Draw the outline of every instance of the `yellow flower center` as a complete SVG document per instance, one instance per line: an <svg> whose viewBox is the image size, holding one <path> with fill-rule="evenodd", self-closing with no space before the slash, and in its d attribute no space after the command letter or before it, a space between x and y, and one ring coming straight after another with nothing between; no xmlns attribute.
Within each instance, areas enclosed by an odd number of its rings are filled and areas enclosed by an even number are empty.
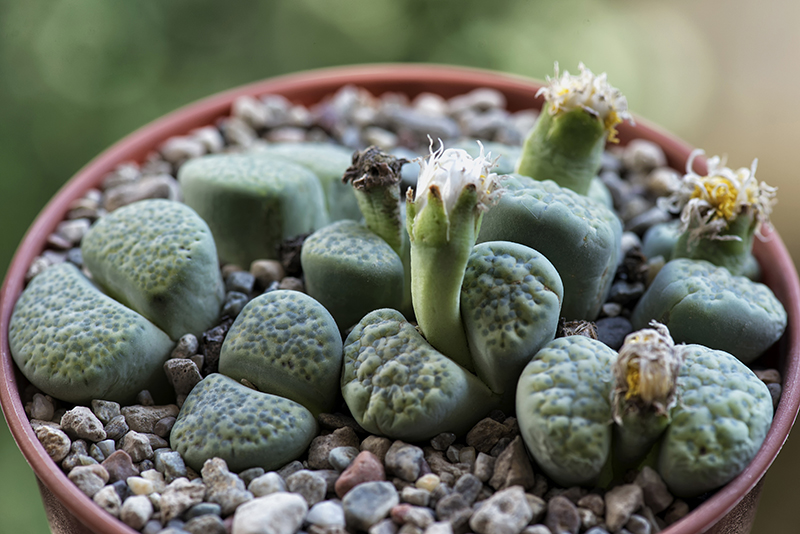
<svg viewBox="0 0 800 534"><path fill-rule="evenodd" d="M737 214L737 200L739 192L729 179L718 176L704 177L702 186L696 186L692 198L706 198L715 210L715 217L731 221Z"/></svg>
<svg viewBox="0 0 800 534"><path fill-rule="evenodd" d="M627 366L626 379L628 388L625 394L625 400L629 400L633 397L638 397L640 394L639 387L640 389L640 369L638 360L631 360Z"/></svg>
<svg viewBox="0 0 800 534"><path fill-rule="evenodd" d="M604 126L608 133L608 142L613 143L618 143L617 132L615 126L623 122L622 118L620 118L616 111L612 109L605 118L604 122Z"/></svg>

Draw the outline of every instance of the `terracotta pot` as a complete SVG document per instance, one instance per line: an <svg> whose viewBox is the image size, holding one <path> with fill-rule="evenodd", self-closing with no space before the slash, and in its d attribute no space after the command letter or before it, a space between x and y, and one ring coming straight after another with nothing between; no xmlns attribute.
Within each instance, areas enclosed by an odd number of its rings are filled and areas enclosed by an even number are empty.
<svg viewBox="0 0 800 534"><path fill-rule="evenodd" d="M103 511L73 485L59 468L48 456L29 425L20 396L27 383L16 368L10 355L8 340L8 325L14 304L23 289L26 270L32 261L44 248L47 237L64 217L69 204L90 188L99 186L104 175L122 161L141 160L170 136L185 134L193 128L213 124L217 118L229 114L232 102L241 95L282 94L295 103L309 105L349 83L363 87L377 95L387 91L401 92L413 97L422 92L432 92L447 97L465 93L477 87L489 87L501 91L506 97L510 111L541 106L542 101L533 96L541 84L532 80L486 71L440 66L406 65L380 65L327 69L275 78L234 89L191 104L147 125L123 139L97 157L66 183L35 220L19 247L7 273L0 297L0 397L7 422L18 445L38 478L49 520L54 532L134 533L130 528ZM800 289L796 270L782 241L776 233L770 232L767 242L756 241L754 252L763 269L765 283L771 287L788 311L788 328L778 347L769 354L767 363L780 369L783 377L783 394L767 438L755 459L744 472L683 519L665 530L664 534L713 533L742 533L750 531L764 475L786 439L795 419L800 401ZM619 135L623 144L635 138L647 139L662 145L671 166L682 171L692 147L637 118L637 126L621 125Z"/></svg>

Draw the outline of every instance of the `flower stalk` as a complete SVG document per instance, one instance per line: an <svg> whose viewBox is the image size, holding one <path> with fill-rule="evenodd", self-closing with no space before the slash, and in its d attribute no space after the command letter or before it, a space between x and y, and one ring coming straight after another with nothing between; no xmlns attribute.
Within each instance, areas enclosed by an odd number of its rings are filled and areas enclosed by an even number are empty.
<svg viewBox="0 0 800 534"><path fill-rule="evenodd" d="M616 126L625 120L633 121L627 110L627 101L620 91L608 84L605 73L596 76L581 63L579 75L571 75L566 71L560 76L556 62L554 78L548 78L548 84L537 92L537 96L543 94L546 101L542 113L525 141L516 172L540 180L552 180L561 186L586 196L591 181L599 171L603 152L606 142L617 142Z"/></svg>
<svg viewBox="0 0 800 534"><path fill-rule="evenodd" d="M446 149L441 146L422 162L416 192L408 189L406 203L406 220L410 244L412 302L419 328L430 344L461 366L474 371L466 335L461 319L460 294L468 259L476 242L483 212L496 197L496 174L488 172L493 164L483 151L474 159L461 149Z"/></svg>
<svg viewBox="0 0 800 534"><path fill-rule="evenodd" d="M670 423L670 410L676 403L677 380L682 363L682 356L665 325L652 320L650 328L629 334L626 338L613 369L615 387L612 398L612 408L616 437L615 450L617 462L626 467L631 467L643 459Z"/></svg>

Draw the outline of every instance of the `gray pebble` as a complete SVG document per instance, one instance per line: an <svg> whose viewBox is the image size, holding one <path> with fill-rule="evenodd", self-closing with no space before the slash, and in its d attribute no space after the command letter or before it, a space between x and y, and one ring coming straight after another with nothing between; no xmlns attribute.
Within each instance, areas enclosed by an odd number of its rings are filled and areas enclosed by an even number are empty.
<svg viewBox="0 0 800 534"><path fill-rule="evenodd" d="M67 251L66 260L67 261L82 269L83 267L83 258L81 249L76 247L71 249Z"/></svg>
<svg viewBox="0 0 800 534"><path fill-rule="evenodd" d="M448 522L444 521L440 521L431 524L425 529L424 534L453 534L453 530L452 525Z"/></svg>
<svg viewBox="0 0 800 534"><path fill-rule="evenodd" d="M399 504L399 496L394 486L388 482L367 482L356 486L345 495L342 501L347 525L355 529L366 530L389 514L391 508Z"/></svg>
<svg viewBox="0 0 800 534"><path fill-rule="evenodd" d="M643 294L645 290L645 285L641 282L633 282L633 283L623 280L618 280L612 284L608 298L609 301L618 303L624 305L631 303L639 299Z"/></svg>
<svg viewBox="0 0 800 534"><path fill-rule="evenodd" d="M402 489L400 493L400 501L417 506L428 506L431 494L429 491L411 486L409 486Z"/></svg>
<svg viewBox="0 0 800 534"><path fill-rule="evenodd" d="M326 527L345 527L345 517L344 510L340 502L332 501L323 501L315 504L311 507L305 519L306 522L315 525Z"/></svg>
<svg viewBox="0 0 800 534"><path fill-rule="evenodd" d="M496 462L496 458L482 452L479 452L476 458L473 470L474 475L482 482L487 482L491 477L494 471L494 467Z"/></svg>
<svg viewBox="0 0 800 534"><path fill-rule="evenodd" d="M120 185L133 183L141 178L141 172L137 163L133 162L127 162L119 165L111 172L107 174L104 178L101 186L104 190L116 187Z"/></svg>
<svg viewBox="0 0 800 534"><path fill-rule="evenodd" d="M289 493L280 492L264 496L245 503L238 508L234 516L232 526L232 534L295 534L302 525L308 510L308 506L305 500L300 495Z"/></svg>
<svg viewBox="0 0 800 534"><path fill-rule="evenodd" d="M152 470L155 469L154 462L149 458L135 464L139 472L140 473L144 472L148 470Z"/></svg>
<svg viewBox="0 0 800 534"><path fill-rule="evenodd" d="M169 437L171 430L174 425L176 421L176 418L171 416L160 419L155 425L152 433L165 439Z"/></svg>
<svg viewBox="0 0 800 534"><path fill-rule="evenodd" d="M421 475L421 470L423 459L423 450L416 446L407 444L401 441L397 440L392 445L387 452L384 460L387 474L393 474L406 481L413 482Z"/></svg>
<svg viewBox="0 0 800 534"><path fill-rule="evenodd" d="M518 485L526 489L531 488L535 481L534 473L528 455L527 450L523 444L521 436L517 435L501 454L497 458L493 474L489 481L489 485L498 490Z"/></svg>
<svg viewBox="0 0 800 534"><path fill-rule="evenodd" d="M248 485L248 489L256 497L260 497L279 492L286 492L286 481L276 472L268 472L252 480Z"/></svg>
<svg viewBox="0 0 800 534"><path fill-rule="evenodd" d="M92 410L96 417L104 424L108 424L113 419L121 414L120 409L120 404L115 402L102 400L91 400L91 406Z"/></svg>
<svg viewBox="0 0 800 534"><path fill-rule="evenodd" d="M650 534L652 529L650 522L646 518L642 516L637 514L633 514L628 521L624 527L632 534Z"/></svg>
<svg viewBox="0 0 800 534"><path fill-rule="evenodd" d="M454 443L456 439L456 434L449 432L438 434L438 435L431 439L431 446L435 449L441 451L447 450L448 447Z"/></svg>
<svg viewBox="0 0 800 534"><path fill-rule="evenodd" d="M344 471L352 462L359 453L359 449L355 447L336 447L330 451L328 459L329 462L334 469L340 472Z"/></svg>
<svg viewBox="0 0 800 534"><path fill-rule="evenodd" d="M453 463L459 463L459 452L460 446L454 446L450 445L446 450L445 454L448 460Z"/></svg>
<svg viewBox="0 0 800 534"><path fill-rule="evenodd" d="M645 233L650 228L658 224L669 222L673 216L658 206L655 206L627 220L624 226L625 232L632 232L641 235Z"/></svg>
<svg viewBox="0 0 800 534"><path fill-rule="evenodd" d="M652 467L646 466L637 474L634 483L642 488L644 503L656 514L661 512L667 509L674 499L660 475Z"/></svg>
<svg viewBox="0 0 800 534"><path fill-rule="evenodd" d="M63 221L55 228L57 233L65 238L71 246L79 244L90 227L92 222L87 218L76 219Z"/></svg>
<svg viewBox="0 0 800 534"><path fill-rule="evenodd" d="M306 500L310 507L323 500L327 491L327 482L325 478L312 471L303 469L286 478L286 483L288 491L302 495Z"/></svg>
<svg viewBox="0 0 800 534"><path fill-rule="evenodd" d="M99 463L102 463L106 458L106 454L99 448L97 444L94 443L89 446L89 455L95 460ZM112 445L115 442L112 440L104 440L104 442L111 441Z"/></svg>
<svg viewBox="0 0 800 534"><path fill-rule="evenodd" d="M207 153L219 153L224 147L224 140L221 134L217 128L212 126L207 126L190 131L190 136L201 143L204 147Z"/></svg>
<svg viewBox="0 0 800 534"><path fill-rule="evenodd" d="M641 139L634 139L623 149L622 156L622 163L629 171L646 174L658 167L662 167L666 165L666 157L662 148L653 142Z"/></svg>
<svg viewBox="0 0 800 534"><path fill-rule="evenodd" d="M188 159L200 157L206 153L206 148L202 142L196 138L184 136L175 136L170 138L161 145L160 152L165 160L173 164L178 164Z"/></svg>
<svg viewBox="0 0 800 534"><path fill-rule="evenodd" d="M120 510L120 519L127 525L136 530L141 530L153 514L153 506L149 498L143 495L129 497L125 500Z"/></svg>
<svg viewBox="0 0 800 534"><path fill-rule="evenodd" d="M532 518L532 514L523 489L517 485L497 492L485 502L472 516L468 524L476 534L519 534Z"/></svg>
<svg viewBox="0 0 800 534"><path fill-rule="evenodd" d="M112 485L106 485L95 493L92 498L95 503L114 517L119 517L122 501L114 486Z"/></svg>
<svg viewBox="0 0 800 534"><path fill-rule="evenodd" d="M91 498L101 489L105 486L109 479L109 474L103 466L99 465L92 465L84 466L80 465L73 468L68 475L69 479L85 494Z"/></svg>
<svg viewBox="0 0 800 534"><path fill-rule="evenodd" d="M61 420L61 427L68 435L96 442L106 439L106 433L101 422L88 407L78 406L65 413Z"/></svg>
<svg viewBox="0 0 800 534"><path fill-rule="evenodd" d="M526 492L525 496L532 515L530 523L538 523L544 519L547 508L547 501L540 497Z"/></svg>
<svg viewBox="0 0 800 534"><path fill-rule="evenodd" d="M199 344L197 337L193 334L184 334L179 340L176 346L171 353L170 358L188 358L198 352Z"/></svg>
<svg viewBox="0 0 800 534"><path fill-rule="evenodd" d="M206 493L206 488L201 479L190 482L185 478L178 478L169 484L165 490L161 495L160 507L162 516L162 521L166 522L170 520L181 516L185 511L202 502Z"/></svg>
<svg viewBox="0 0 800 534"><path fill-rule="evenodd" d="M126 452L134 463L137 463L153 457L153 449L147 436L141 433L131 430L122 439L121 446L120 448Z"/></svg>
<svg viewBox="0 0 800 534"><path fill-rule="evenodd" d="M259 100L249 95L245 95L234 100L231 109L231 115L242 120L255 129L260 129L266 127L270 114L266 106Z"/></svg>
<svg viewBox="0 0 800 534"><path fill-rule="evenodd" d="M371 526L368 530L368 534L397 534L400 528L395 522L390 519L385 519L378 522Z"/></svg>
<svg viewBox="0 0 800 534"><path fill-rule="evenodd" d="M66 433L59 429L43 425L35 428L35 434L44 447L48 455L56 462L60 462L65 459L70 452L72 443Z"/></svg>
<svg viewBox="0 0 800 534"><path fill-rule="evenodd" d="M159 406L150 406L136 405L123 407L121 410L130 429L138 432L147 433L153 433L155 425L158 421L166 417L177 417L179 410L178 406L174 404Z"/></svg>
<svg viewBox="0 0 800 534"><path fill-rule="evenodd" d="M236 271L229 274L225 280L226 292L238 292L246 295L252 293L255 283L255 276L247 271Z"/></svg>
<svg viewBox="0 0 800 534"><path fill-rule="evenodd" d="M119 415L109 421L104 428L107 438L115 440L115 441L120 439L130 430L126 421L125 416Z"/></svg>
<svg viewBox="0 0 800 534"><path fill-rule="evenodd" d="M241 504L253 499L253 494L247 490L243 481L235 474L229 471L225 460L218 458L211 458L204 463L201 473L203 481L207 488L206 501L220 504L223 517L232 514Z"/></svg>
<svg viewBox="0 0 800 534"><path fill-rule="evenodd" d="M141 534L159 534L162 530L164 528L160 520L156 519L150 519L141 530Z"/></svg>
<svg viewBox="0 0 800 534"><path fill-rule="evenodd" d="M30 405L30 417L33 419L48 421L52 420L55 410L55 406L51 397L39 393L35 393Z"/></svg>
<svg viewBox="0 0 800 534"><path fill-rule="evenodd" d="M619 350L624 342L625 337L633 331L633 327L629 319L619 316L602 318L595 321L598 339L614 350Z"/></svg>
<svg viewBox="0 0 800 534"><path fill-rule="evenodd" d="M236 318L249 301L249 299L247 295L243 293L235 291L227 291L222 307L221 315L232 318Z"/></svg>
<svg viewBox="0 0 800 534"><path fill-rule="evenodd" d="M437 500L435 507L436 516L440 519L449 521L456 529L466 523L472 515L473 511L468 503L462 494L453 492Z"/></svg>
<svg viewBox="0 0 800 534"><path fill-rule="evenodd" d="M183 525L183 530L191 534L226 534L225 524L220 516L211 514L206 514L189 520Z"/></svg>
<svg viewBox="0 0 800 534"><path fill-rule="evenodd" d="M634 484L627 484L612 488L605 494L606 524L611 532L621 529L626 524L632 514L638 510L643 504L643 493L641 488Z"/></svg>
<svg viewBox="0 0 800 534"><path fill-rule="evenodd" d="M140 391L137 395L137 401L140 405L145 406L154 406L154 400L150 391L145 389Z"/></svg>
<svg viewBox="0 0 800 534"><path fill-rule="evenodd" d="M156 469L163 474L166 482L170 483L176 479L187 476L187 468L182 458L178 452L167 449L154 450L154 464Z"/></svg>
<svg viewBox="0 0 800 534"><path fill-rule="evenodd" d="M173 358L168 360L163 364L164 371L170 383L174 389L177 395L188 395L191 391L203 378L199 370L193 361L187 358ZM152 430L155 431L155 424Z"/></svg>
<svg viewBox="0 0 800 534"><path fill-rule="evenodd" d="M609 534L609 532L605 529L601 527L597 526L595 527L590 528L592 529L587 530L585 534Z"/></svg>
<svg viewBox="0 0 800 534"><path fill-rule="evenodd" d="M575 505L570 500L563 496L556 496L548 502L547 511L544 524L553 532L577 534L581 526L581 518Z"/></svg>
<svg viewBox="0 0 800 534"><path fill-rule="evenodd" d="M773 409L777 409L780 399L782 392L782 387L780 383L768 383L767 387L771 396L773 405Z"/></svg>
<svg viewBox="0 0 800 534"><path fill-rule="evenodd" d="M188 521L197 517L205 515L212 515L221 516L221 507L218 503L202 502L193 506L185 512L183 517Z"/></svg>
<svg viewBox="0 0 800 534"><path fill-rule="evenodd" d="M285 481L289 476L305 468L303 463L297 460L291 462L280 468L277 472ZM311 463L309 459L309 465Z"/></svg>
<svg viewBox="0 0 800 534"><path fill-rule="evenodd" d="M542 524L533 524L535 525L530 525L526 527L522 530L521 534L552 534L552 532L549 528Z"/></svg>
<svg viewBox="0 0 800 534"><path fill-rule="evenodd" d="M120 185L105 191L103 206L106 211L110 212L122 207L141 200L159 198L176 200L179 191L177 181L169 175L159 175L153 176L145 177L133 183L129 184Z"/></svg>
<svg viewBox="0 0 800 534"><path fill-rule="evenodd" d="M150 445L154 452L159 449L168 448L170 443L163 438L154 433L146 433L142 434L149 440Z"/></svg>
<svg viewBox="0 0 800 534"><path fill-rule="evenodd" d="M239 473L239 476L247 487L255 479L265 474L265 470L260 467L252 467L254 468L247 469Z"/></svg>
<svg viewBox="0 0 800 534"><path fill-rule="evenodd" d="M474 475L470 474L463 474L456 482L454 488L454 492L461 494L467 504L471 506L477 497L483 487L482 481Z"/></svg>
<svg viewBox="0 0 800 534"><path fill-rule="evenodd" d="M330 434L315 437L310 444L308 455L308 466L312 469L331 469L332 467L329 461L329 456L332 449L339 447L359 447L359 440L353 428L349 427L343 427ZM302 464L299 469L303 469Z"/></svg>

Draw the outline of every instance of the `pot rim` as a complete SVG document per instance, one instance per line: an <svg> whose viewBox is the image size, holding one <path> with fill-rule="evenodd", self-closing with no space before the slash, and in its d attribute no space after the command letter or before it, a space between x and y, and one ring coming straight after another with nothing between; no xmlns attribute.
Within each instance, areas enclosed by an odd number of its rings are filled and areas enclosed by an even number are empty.
<svg viewBox="0 0 800 534"><path fill-rule="evenodd" d="M7 331L13 307L24 286L24 277L31 262L43 250L46 238L64 218L70 203L101 182L103 176L124 161L141 161L169 137L187 134L191 129L212 124L220 117L228 115L233 101L243 95L283 94L294 103L310 104L346 85L362 86L377 95L389 91L401 92L412 96L427 91L450 97L481 87L490 87L505 93L510 111L541 106L542 99L533 97L542 82L527 78L488 70L432 64L369 64L355 66L326 68L279 76L221 92L182 107L143 126L112 145L76 173L43 208L26 233L11 262L0 292L0 403L15 441L38 478L80 522L96 532L136 533L131 528L105 512L77 488L49 457L30 426L21 399L18 380L21 376L11 359ZM685 517L664 530L664 534L693 533L707 531L740 502L763 477L787 439L800 405L800 286L794 264L777 232L765 228L766 241L755 241L754 252L761 265L777 267L765 272L765 281L782 300L788 314L788 327L780 343L784 349L783 392L766 439L755 458L742 473ZM619 136L623 145L634 138L648 139L662 146L672 167L682 170L692 149L690 145L637 116L635 127L626 123L619 126ZM697 166L702 173L706 162L698 159Z"/></svg>

